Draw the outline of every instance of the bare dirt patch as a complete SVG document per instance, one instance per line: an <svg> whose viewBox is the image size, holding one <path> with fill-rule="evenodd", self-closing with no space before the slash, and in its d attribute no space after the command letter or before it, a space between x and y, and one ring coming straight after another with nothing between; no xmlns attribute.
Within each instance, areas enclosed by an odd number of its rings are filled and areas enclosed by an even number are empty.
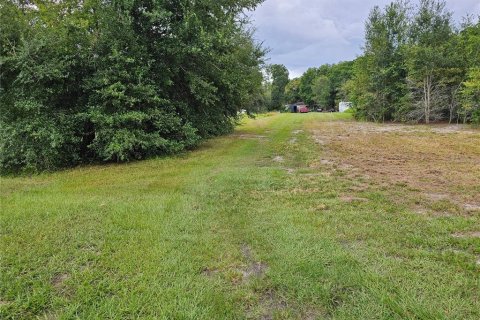
<svg viewBox="0 0 480 320"><path fill-rule="evenodd" d="M452 235L455 238L480 238L480 231L474 231L470 232L459 232Z"/></svg>
<svg viewBox="0 0 480 320"><path fill-rule="evenodd" d="M60 274L57 274L52 280L52 285L58 290L62 289L66 280L67 280L70 278L68 274L64 273Z"/></svg>
<svg viewBox="0 0 480 320"><path fill-rule="evenodd" d="M201 274L207 277L212 277L219 273L219 271L218 269L206 267L201 272Z"/></svg>
<svg viewBox="0 0 480 320"><path fill-rule="evenodd" d="M287 308L287 303L277 295L274 291L268 291L263 294L263 295L260 302L262 307L262 309L264 309L261 319L266 320L268 320L273 319L274 313Z"/></svg>
<svg viewBox="0 0 480 320"><path fill-rule="evenodd" d="M424 196L431 200L436 201L445 200L449 198L450 197L446 194L432 193L425 193Z"/></svg>
<svg viewBox="0 0 480 320"><path fill-rule="evenodd" d="M359 197L351 196L342 196L340 199L344 202L352 203L353 202L368 202L368 199Z"/></svg>
<svg viewBox="0 0 480 320"><path fill-rule="evenodd" d="M320 137L319 136L315 136L314 139L316 143L320 145L324 145L328 143Z"/></svg>
<svg viewBox="0 0 480 320"><path fill-rule="evenodd" d="M71 297L73 294L72 290L66 285L66 282L70 279L70 275L66 273L61 273L63 274L59 274L55 275L51 281L53 288L59 293L66 297Z"/></svg>
<svg viewBox="0 0 480 320"><path fill-rule="evenodd" d="M264 274L268 267L266 264L259 262L254 262L250 264L246 268L242 270L243 280L246 281L253 277L260 277Z"/></svg>
<svg viewBox="0 0 480 320"><path fill-rule="evenodd" d="M464 206L465 210L469 211L467 212L480 211L480 205L469 204L465 204Z"/></svg>
<svg viewBox="0 0 480 320"><path fill-rule="evenodd" d="M291 168L286 168L287 173L290 175L294 174L295 173L295 169Z"/></svg>
<svg viewBox="0 0 480 320"><path fill-rule="evenodd" d="M240 249L241 254L243 258L243 263L235 264L219 268L213 267L205 267L200 270L200 274L206 277L211 278L219 276L229 280L235 285L247 284L256 278L261 279L265 274L268 269L268 264L255 260L254 256L251 249L247 244L243 244Z"/></svg>
<svg viewBox="0 0 480 320"><path fill-rule="evenodd" d="M284 157L282 156L275 156L273 159L273 161L278 162L284 162Z"/></svg>
<svg viewBox="0 0 480 320"><path fill-rule="evenodd" d="M234 134L231 136L241 139L265 139L268 137L264 135L244 134Z"/></svg>
<svg viewBox="0 0 480 320"><path fill-rule="evenodd" d="M9 305L10 303L10 302L2 300L0 300L0 307Z"/></svg>
<svg viewBox="0 0 480 320"><path fill-rule="evenodd" d="M324 204L325 203L321 203L311 208L310 211L317 212L321 211L326 210L328 209L328 205Z"/></svg>
<svg viewBox="0 0 480 320"><path fill-rule="evenodd" d="M325 165L334 165L335 163L334 161L326 159L321 159L320 162L320 164Z"/></svg>
<svg viewBox="0 0 480 320"><path fill-rule="evenodd" d="M244 243L241 248L242 254L247 262L247 266L241 269L240 271L243 277L243 281L247 281L254 277L262 277L268 268L267 264L257 261L255 261L250 247Z"/></svg>
<svg viewBox="0 0 480 320"><path fill-rule="evenodd" d="M250 306L247 311L247 318L250 319L273 320L276 314L286 310L288 305L284 299L278 296L278 295L275 291L270 289L265 291L261 293L258 304L255 306Z"/></svg>
<svg viewBox="0 0 480 320"><path fill-rule="evenodd" d="M409 190L415 190L425 204L438 201L451 201L465 212L480 210L480 149L480 131L459 125L438 125L428 126L422 125L378 124L347 121L309 123L309 130L313 135L314 140L321 145L323 150L322 158L311 164L315 167L328 165L344 171L352 178L354 173L371 180L377 185L387 187L397 185Z"/></svg>

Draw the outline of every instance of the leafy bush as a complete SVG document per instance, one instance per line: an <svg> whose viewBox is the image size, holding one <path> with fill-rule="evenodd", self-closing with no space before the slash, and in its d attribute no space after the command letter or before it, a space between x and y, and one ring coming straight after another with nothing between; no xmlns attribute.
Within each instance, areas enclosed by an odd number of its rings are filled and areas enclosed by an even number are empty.
<svg viewBox="0 0 480 320"><path fill-rule="evenodd" d="M174 153L194 147L203 138L226 133L232 131L239 110L255 108L262 91L262 77L261 68L264 52L252 39L243 17L244 11L255 7L261 0L232 0L170 1L47 1L36 7L11 0L0 0L0 69L2 81L0 91L0 172L40 171L98 161L127 161Z"/></svg>
<svg viewBox="0 0 480 320"><path fill-rule="evenodd" d="M80 158L78 149L80 138L76 133L75 125L78 124L71 118L63 116L54 117L45 115L40 112L31 113L33 116L20 119L12 123L0 123L0 163L2 171L11 173L18 172L33 172L43 170L49 170L68 165L72 165L79 162ZM23 101L16 104L29 109L41 109L41 107L30 101Z"/></svg>
<svg viewBox="0 0 480 320"><path fill-rule="evenodd" d="M472 112L472 116L471 120L473 124L478 125L480 125L480 107L476 107L478 108Z"/></svg>
<svg viewBox="0 0 480 320"><path fill-rule="evenodd" d="M158 109L152 109L149 113L134 111L121 114L106 115L101 113L92 113L91 118L93 124L95 128L95 138L90 146L101 159L107 161L126 161L148 157L161 154L169 154L176 153L195 146L199 140L199 136L195 133L198 131L189 124L182 124L182 120L177 116L171 113L166 113Z"/></svg>

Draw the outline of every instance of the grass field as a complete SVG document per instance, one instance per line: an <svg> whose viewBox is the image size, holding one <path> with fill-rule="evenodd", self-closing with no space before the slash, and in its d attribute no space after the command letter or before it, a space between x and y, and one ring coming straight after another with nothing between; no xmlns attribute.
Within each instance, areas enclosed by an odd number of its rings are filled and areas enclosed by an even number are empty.
<svg viewBox="0 0 480 320"><path fill-rule="evenodd" d="M32 177L1 178L0 253L0 319L426 319L480 319L480 130L445 126L378 125L352 122L346 114L273 114L244 122L233 135L208 141L197 150L182 156L118 165L92 166Z"/></svg>

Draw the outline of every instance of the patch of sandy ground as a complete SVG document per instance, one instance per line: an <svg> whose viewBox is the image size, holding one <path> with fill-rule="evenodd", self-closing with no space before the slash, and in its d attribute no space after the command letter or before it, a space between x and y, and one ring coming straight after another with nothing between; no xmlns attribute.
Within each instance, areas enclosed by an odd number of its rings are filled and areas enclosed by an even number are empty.
<svg viewBox="0 0 480 320"><path fill-rule="evenodd" d="M405 186L427 201L448 201L454 203L464 212L480 212L480 131L459 125L435 125L431 126L419 125L381 124L347 121L309 123L309 129L314 139L324 150L322 158L312 165L334 166L351 174L360 175L383 186L400 185Z"/></svg>

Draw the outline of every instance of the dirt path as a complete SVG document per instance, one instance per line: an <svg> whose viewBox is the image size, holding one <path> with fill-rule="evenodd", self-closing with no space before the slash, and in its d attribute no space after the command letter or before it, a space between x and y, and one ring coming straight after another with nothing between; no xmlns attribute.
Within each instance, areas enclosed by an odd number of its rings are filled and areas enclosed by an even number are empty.
<svg viewBox="0 0 480 320"><path fill-rule="evenodd" d="M0 199L0 319L232 319L479 319L480 217L475 207L463 210L459 203L476 204L474 194L478 175L468 173L478 155L477 131L456 131L451 128L426 130L352 123L345 114L272 114L246 120L232 135L209 140L198 149L183 155L121 165L90 166L34 177L1 178ZM456 176L443 169L447 164L453 166Z"/></svg>

